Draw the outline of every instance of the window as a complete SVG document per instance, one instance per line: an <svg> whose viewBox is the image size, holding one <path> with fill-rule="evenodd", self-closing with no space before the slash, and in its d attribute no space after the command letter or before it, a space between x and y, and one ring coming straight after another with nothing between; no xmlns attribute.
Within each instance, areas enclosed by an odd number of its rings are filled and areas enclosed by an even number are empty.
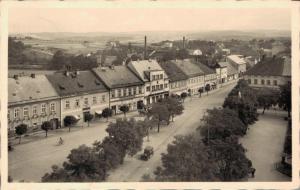
<svg viewBox="0 0 300 190"><path fill-rule="evenodd" d="M37 106L33 106L32 109L32 111L33 115L37 115Z"/></svg>
<svg viewBox="0 0 300 190"><path fill-rule="evenodd" d="M102 95L102 102L103 102L107 101L105 99L105 95Z"/></svg>
<svg viewBox="0 0 300 190"><path fill-rule="evenodd" d="M97 101L96 97L93 97L93 104L97 104Z"/></svg>
<svg viewBox="0 0 300 190"><path fill-rule="evenodd" d="M254 84L257 84L257 79L254 79Z"/></svg>
<svg viewBox="0 0 300 190"><path fill-rule="evenodd" d="M152 86L152 91L155 91L155 86Z"/></svg>
<svg viewBox="0 0 300 190"><path fill-rule="evenodd" d="M132 94L132 89L130 88L128 88L128 95L131 96Z"/></svg>
<svg viewBox="0 0 300 190"><path fill-rule="evenodd" d="M277 80L273 80L273 85L276 86L277 86Z"/></svg>
<svg viewBox="0 0 300 190"><path fill-rule="evenodd" d="M7 114L8 122L10 119L10 110L8 110Z"/></svg>
<svg viewBox="0 0 300 190"><path fill-rule="evenodd" d="M137 87L139 88L139 94L142 94L142 87L141 86Z"/></svg>
<svg viewBox="0 0 300 190"><path fill-rule="evenodd" d="M163 74L160 74L160 79L163 79Z"/></svg>
<svg viewBox="0 0 300 190"><path fill-rule="evenodd" d="M114 98L115 98L115 91L113 89L111 92L111 97Z"/></svg>
<svg viewBox="0 0 300 190"><path fill-rule="evenodd" d="M51 103L50 106L50 110L51 112L55 112L55 103Z"/></svg>
<svg viewBox="0 0 300 190"><path fill-rule="evenodd" d="M89 98L84 98L84 104L87 105L89 104L88 99Z"/></svg>
<svg viewBox="0 0 300 190"><path fill-rule="evenodd" d="M127 96L127 88L124 88L123 92L124 96Z"/></svg>
<svg viewBox="0 0 300 190"><path fill-rule="evenodd" d="M133 95L136 95L136 87L134 87L133 90Z"/></svg>
<svg viewBox="0 0 300 190"><path fill-rule="evenodd" d="M251 84L251 79L248 79L248 84Z"/></svg>
<svg viewBox="0 0 300 190"><path fill-rule="evenodd" d="M44 114L46 113L46 104L42 104L41 107L41 113Z"/></svg>
<svg viewBox="0 0 300 190"><path fill-rule="evenodd" d="M146 89L147 92L151 91L150 90L150 86L147 86Z"/></svg>
<svg viewBox="0 0 300 190"><path fill-rule="evenodd" d="M261 81L262 86L263 85L265 84L265 80L263 78Z"/></svg>
<svg viewBox="0 0 300 190"><path fill-rule="evenodd" d="M118 89L118 97L119 97L123 96L121 94L121 89Z"/></svg>
<svg viewBox="0 0 300 190"><path fill-rule="evenodd" d="M29 112L28 107L24 107L23 110L23 117L28 117L29 116Z"/></svg>
<svg viewBox="0 0 300 190"><path fill-rule="evenodd" d="M164 89L163 88L163 84L160 84L160 90Z"/></svg>
<svg viewBox="0 0 300 190"><path fill-rule="evenodd" d="M17 107L14 111L14 117L15 119L19 118L19 109Z"/></svg>
<svg viewBox="0 0 300 190"><path fill-rule="evenodd" d="M65 103L65 107L66 109L70 109L70 101L67 100Z"/></svg>
<svg viewBox="0 0 300 190"><path fill-rule="evenodd" d="M164 84L164 88L168 88L168 84Z"/></svg>
<svg viewBox="0 0 300 190"><path fill-rule="evenodd" d="M75 107L80 107L80 101L81 100L77 99L75 101Z"/></svg>
<svg viewBox="0 0 300 190"><path fill-rule="evenodd" d="M269 79L268 81L267 79L267 85L270 85L271 84Z"/></svg>

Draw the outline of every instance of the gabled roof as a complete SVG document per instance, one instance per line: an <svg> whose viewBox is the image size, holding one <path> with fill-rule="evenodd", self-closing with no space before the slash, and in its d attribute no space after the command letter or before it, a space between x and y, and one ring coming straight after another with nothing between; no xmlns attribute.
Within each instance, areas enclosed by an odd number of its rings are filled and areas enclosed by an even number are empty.
<svg viewBox="0 0 300 190"><path fill-rule="evenodd" d="M246 64L246 62L242 57L241 59L241 55L230 55L226 57L237 64Z"/></svg>
<svg viewBox="0 0 300 190"><path fill-rule="evenodd" d="M196 66L200 66L198 67L203 71L201 72L205 73L205 75L213 74L216 73L215 70L214 70L210 68L204 64L200 62L196 62L194 63L198 65Z"/></svg>
<svg viewBox="0 0 300 190"><path fill-rule="evenodd" d="M139 85L143 85L143 81L140 79L132 72L125 66L115 66L110 68L106 67L105 68L97 67L99 68L94 68L93 71L105 84L108 88L112 89L113 88L118 88L132 86Z"/></svg>
<svg viewBox="0 0 300 190"><path fill-rule="evenodd" d="M238 70L230 64L227 62L219 62L219 65L222 67L226 67L227 69L227 75L231 75L238 74Z"/></svg>
<svg viewBox="0 0 300 190"><path fill-rule="evenodd" d="M168 76L171 82L179 81L183 80L187 80L188 78L188 77L174 62L170 61L166 62L160 63L160 67L161 66Z"/></svg>
<svg viewBox="0 0 300 190"><path fill-rule="evenodd" d="M178 60L174 61L174 64L176 64L176 66L180 68L188 77L194 77L204 75L204 72L195 64L189 59L185 59L183 60Z"/></svg>
<svg viewBox="0 0 300 190"><path fill-rule="evenodd" d="M107 90L104 84L90 71L81 71L77 74L74 73L76 72L70 72L68 76L65 72L63 72L55 73L51 75L47 75L48 80L50 81L52 85L60 96L69 96L81 94L84 94L92 92L103 92L107 91Z"/></svg>
<svg viewBox="0 0 300 190"><path fill-rule="evenodd" d="M133 61L128 64L128 67L141 79L146 82L147 81L149 81L149 78L147 77L145 77L145 72L148 71L148 72L153 71L163 71L163 70L156 60L141 60L137 61Z"/></svg>
<svg viewBox="0 0 300 190"><path fill-rule="evenodd" d="M35 77L34 78L29 76L18 77L18 79L12 78L8 78L8 103L11 104L20 103L35 102L40 100L44 100L53 99L59 98L59 96L51 84L48 80L45 75L35 75Z"/></svg>
<svg viewBox="0 0 300 190"><path fill-rule="evenodd" d="M289 58L284 58L282 57L278 58L275 57L271 58L266 58L260 62L247 71L246 70L245 75L251 75L270 76L291 76L291 59Z"/></svg>

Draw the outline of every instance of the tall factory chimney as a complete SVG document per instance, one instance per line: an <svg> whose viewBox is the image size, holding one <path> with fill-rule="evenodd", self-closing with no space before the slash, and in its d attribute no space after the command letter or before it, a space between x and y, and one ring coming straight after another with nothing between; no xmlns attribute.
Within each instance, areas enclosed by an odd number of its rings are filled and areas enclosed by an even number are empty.
<svg viewBox="0 0 300 190"><path fill-rule="evenodd" d="M183 36L183 49L185 49L185 36Z"/></svg>
<svg viewBox="0 0 300 190"><path fill-rule="evenodd" d="M147 36L145 36L144 39L144 58L146 61L147 57Z"/></svg>

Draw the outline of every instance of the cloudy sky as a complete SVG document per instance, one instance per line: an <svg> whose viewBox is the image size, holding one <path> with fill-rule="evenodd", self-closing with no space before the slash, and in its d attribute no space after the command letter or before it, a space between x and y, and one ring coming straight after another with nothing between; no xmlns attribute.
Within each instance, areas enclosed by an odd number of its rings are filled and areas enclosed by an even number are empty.
<svg viewBox="0 0 300 190"><path fill-rule="evenodd" d="M96 9L86 8L74 8L70 9L64 8L14 8L9 10L9 33L54 32L122 32L147 31L185 31L220 30L256 30L265 29L290 30L291 21L290 20L290 9L270 8L243 9L231 8L224 9L194 8L183 9L175 8L170 9L164 8L155 9L153 8L131 8L127 9L121 8L116 9L108 8L100 8Z"/></svg>

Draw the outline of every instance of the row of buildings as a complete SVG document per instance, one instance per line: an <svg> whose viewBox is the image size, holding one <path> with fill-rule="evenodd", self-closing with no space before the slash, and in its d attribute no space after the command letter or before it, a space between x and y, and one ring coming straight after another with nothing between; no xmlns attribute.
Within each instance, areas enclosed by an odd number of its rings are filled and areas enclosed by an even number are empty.
<svg viewBox="0 0 300 190"><path fill-rule="evenodd" d="M87 71L73 71L57 72L52 74L42 75L32 74L28 76L20 76L16 75L8 79L8 127L10 132L14 133L15 127L23 123L27 125L31 130L38 130L44 121L51 121L53 129L63 126L63 119L67 116L71 115L78 119L80 122L84 122L86 113L96 114L101 115L103 109L108 107L112 109L114 114L120 113L119 107L123 105L128 105L130 110L142 109L142 105L149 105L161 98L164 98L172 94L180 95L185 92L191 95L196 95L200 92L216 88L229 81L238 79L245 70L245 64L241 62L237 63L233 61L220 62L218 68L212 69L194 59L186 59L184 60L175 60L159 63L154 60L143 60L130 62L126 65L105 67L100 67Z"/></svg>

